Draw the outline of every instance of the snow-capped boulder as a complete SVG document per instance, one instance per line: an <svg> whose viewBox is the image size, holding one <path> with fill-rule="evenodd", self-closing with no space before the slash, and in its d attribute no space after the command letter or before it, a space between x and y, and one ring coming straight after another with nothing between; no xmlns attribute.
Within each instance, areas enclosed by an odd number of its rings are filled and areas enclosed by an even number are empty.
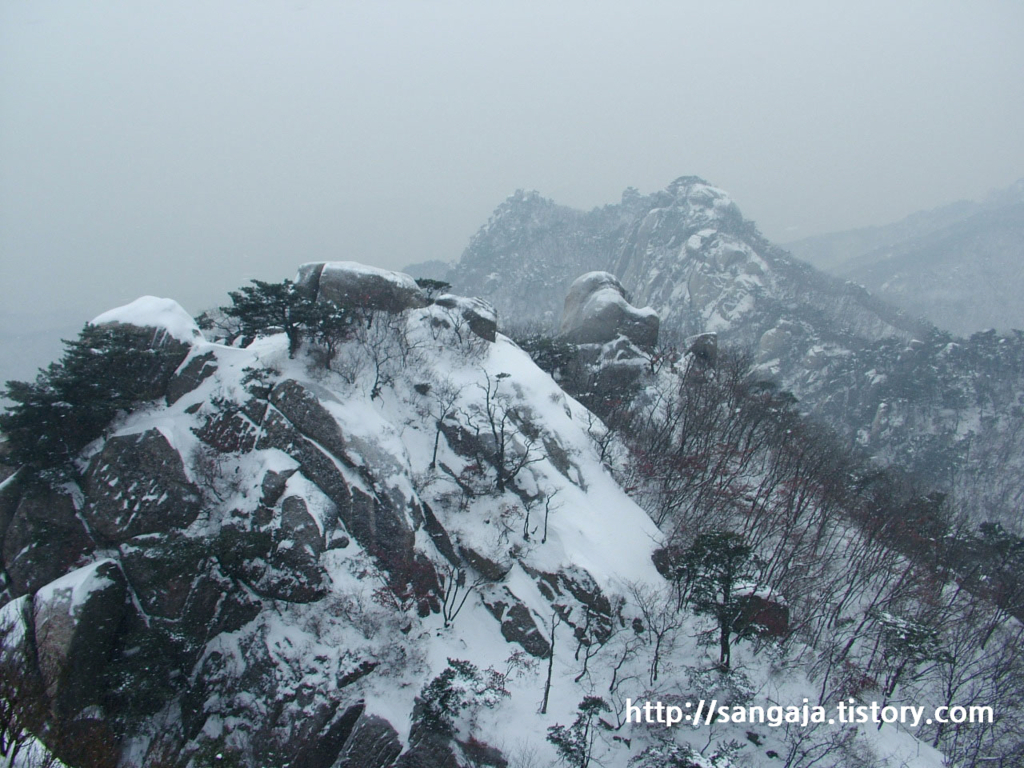
<svg viewBox="0 0 1024 768"><path fill-rule="evenodd" d="M693 356L696 362L702 367L715 367L718 355L718 337L716 333L703 333L687 338L685 344L687 353Z"/></svg>
<svg viewBox="0 0 1024 768"><path fill-rule="evenodd" d="M155 331L154 339L169 338L187 344L192 344L203 339L201 332L191 315L174 300L149 296L144 296L126 305L106 311L92 320L90 325L126 325L138 328L147 328Z"/></svg>
<svg viewBox="0 0 1024 768"><path fill-rule="evenodd" d="M330 301L341 307L375 310L396 313L409 309L426 306L427 298L413 278L406 274L348 261L342 262L316 262L300 265L296 282L296 287L319 300Z"/></svg>
<svg viewBox="0 0 1024 768"><path fill-rule="evenodd" d="M629 303L627 293L617 278L608 272L595 271L584 274L573 282L566 296L560 334L569 341L578 344L601 344L610 342L621 334L641 348L652 348L657 342L659 319L657 313L651 309L637 309Z"/></svg>
<svg viewBox="0 0 1024 768"><path fill-rule="evenodd" d="M151 429L144 432L111 438L91 461L85 478L86 505L82 512L92 529L112 542L122 542L134 536L186 527L196 518L201 508L201 495L199 490L186 476L181 456L158 429Z"/></svg>
<svg viewBox="0 0 1024 768"><path fill-rule="evenodd" d="M436 299L434 303L438 306L458 312L469 327L470 331L479 337L491 342L495 342L497 329L497 312L491 304L479 298L470 298L445 294Z"/></svg>
<svg viewBox="0 0 1024 768"><path fill-rule="evenodd" d="M174 300L149 296L143 296L128 304L105 312L93 319L90 324L96 326L109 326L115 328L137 349L155 351L149 369L135 382L136 386L141 385L139 393L143 399L153 399L165 396L168 392L169 383L180 365L190 353L192 346L203 341L202 333L189 313Z"/></svg>
<svg viewBox="0 0 1024 768"><path fill-rule="evenodd" d="M761 335L757 349L757 357L759 363L783 357L789 353L792 347L793 335L789 328L780 326L769 329Z"/></svg>

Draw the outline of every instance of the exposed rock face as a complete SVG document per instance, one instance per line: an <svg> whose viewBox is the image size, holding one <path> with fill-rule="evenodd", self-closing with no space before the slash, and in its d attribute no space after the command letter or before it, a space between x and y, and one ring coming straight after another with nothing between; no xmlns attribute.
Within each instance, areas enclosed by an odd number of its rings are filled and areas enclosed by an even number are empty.
<svg viewBox="0 0 1024 768"><path fill-rule="evenodd" d="M33 486L20 497L3 539L3 562L10 580L10 589L13 595L26 594L63 575L89 550L95 545L77 514L72 496L41 486Z"/></svg>
<svg viewBox="0 0 1024 768"><path fill-rule="evenodd" d="M409 275L376 268L354 262L320 262L300 265L296 286L314 296L319 300L330 301L341 307L375 310L397 313L407 309L426 306L427 301L423 292Z"/></svg>
<svg viewBox="0 0 1024 768"><path fill-rule="evenodd" d="M282 598L294 602L312 602L323 597L327 590L327 577L320 564L320 558L325 550L324 537L315 521L308 511L305 502L299 496L289 496L283 500L281 507L280 526L275 532L273 550L269 561L270 573L277 576L276 593L281 594Z"/></svg>
<svg viewBox="0 0 1024 768"><path fill-rule="evenodd" d="M90 526L109 541L117 543L139 535L166 530L170 527L186 527L196 518L201 508L201 497L198 489L186 478L181 457L158 429L151 429L144 432L110 439L99 454L91 461L86 475L85 488L88 503L82 512Z"/></svg>
<svg viewBox="0 0 1024 768"><path fill-rule="evenodd" d="M537 625L528 607L524 604L505 586L498 590L491 590L483 594L483 602L490 612L501 624L501 633L506 640L519 644L528 653L539 658L547 658L551 651L550 643L543 635Z"/></svg>
<svg viewBox="0 0 1024 768"><path fill-rule="evenodd" d="M188 393L196 389L201 383L215 372L217 367L213 353L208 353L196 355L179 371L174 374L167 383L166 392L166 397L168 404L172 404Z"/></svg>
<svg viewBox="0 0 1024 768"><path fill-rule="evenodd" d="M125 573L147 615L171 619L181 619L200 576L207 568L207 550L201 541L189 538L174 530L158 534L136 537L121 545L119 549Z"/></svg>
<svg viewBox="0 0 1024 768"><path fill-rule="evenodd" d="M424 738L414 742L395 764L395 768L460 768L460 764L446 740L434 737L435 738Z"/></svg>
<svg viewBox="0 0 1024 768"><path fill-rule="evenodd" d="M508 768L509 762L499 750L486 744L474 741L468 741L466 742L460 742L459 745L465 757L469 760L472 765L487 766L494 768Z"/></svg>
<svg viewBox="0 0 1024 768"><path fill-rule="evenodd" d="M500 562L489 558L471 547L464 545L459 547L461 554L468 564L472 567L485 579L495 582L500 581L506 576L513 566L513 562Z"/></svg>
<svg viewBox="0 0 1024 768"><path fill-rule="evenodd" d="M603 643L610 637L614 629L612 605L590 574L581 568L568 568L555 573L547 573L526 569L536 581L541 592L553 605L564 621L573 627L575 636L586 645L595 640Z"/></svg>
<svg viewBox="0 0 1024 768"><path fill-rule="evenodd" d="M337 768L388 768L402 751L402 745L394 728L384 718L364 715L358 720L337 764Z"/></svg>
<svg viewBox="0 0 1024 768"><path fill-rule="evenodd" d="M561 328L561 337L575 346L576 370L586 374L573 382L574 392L585 397L588 406L599 415L605 415L607 408L630 397L638 380L647 367L651 353L658 341L659 318L651 309L639 310L629 304L625 290L614 276L606 272L590 272L579 277L572 285L565 299L565 308Z"/></svg>
<svg viewBox="0 0 1024 768"><path fill-rule="evenodd" d="M789 607L778 598L757 594L746 595L741 601L742 605L742 612L740 624L744 626L751 626L758 636L778 638L783 637L789 634L790 624L790 616Z"/></svg>
<svg viewBox="0 0 1024 768"><path fill-rule="evenodd" d="M105 668L113 649L116 632L125 611L127 595L125 578L114 561L104 560L78 570L51 583L37 593L33 600L34 634L38 661L47 693L59 718L70 718L91 705L99 703L102 692L96 681Z"/></svg>
<svg viewBox="0 0 1024 768"><path fill-rule="evenodd" d="M686 340L686 347L687 353L693 355L696 363L703 368L713 368L716 366L718 357L718 339L717 334L711 333L704 333L691 337Z"/></svg>
<svg viewBox="0 0 1024 768"><path fill-rule="evenodd" d="M446 277L456 291L484 297L507 319L539 322L553 330L570 286L582 274L597 269L615 274L636 303L659 311L661 340L675 341L714 332L722 350L754 351L757 377L774 381L798 400L798 409L819 418L878 458L920 475L928 486L951 492L979 520L996 520L1019 535L1024 529L1018 507L1024 464L1024 441L1017 395L1024 384L1024 342L1014 333L956 339L873 295L862 286L822 274L766 240L724 191L697 177L683 177L649 196L627 190L620 203L584 212L561 206L534 193L517 193L499 206ZM987 269L935 269L935 259L923 259L926 242L961 266L964 256L998 243L1002 253L1014 253L1020 245L1006 234L1021 229L1019 184L990 212L974 207L960 215L946 208L862 235L893 239L866 243L872 259L858 274L875 284L916 291L934 289L928 301L950 318L950 298L964 287L1009 297L972 310L1001 312L1020 278L1019 259L1001 269L1007 281L993 280ZM911 354L907 348L913 338L925 344L927 352ZM969 323L972 312L963 310L956 317ZM994 455L1015 457L1008 462L991 460ZM968 423L980 423L979 429L964 430ZM892 276L898 261L902 278Z"/></svg>
<svg viewBox="0 0 1024 768"><path fill-rule="evenodd" d="M657 313L650 309L637 309L629 304L627 293L615 276L607 272L596 271L584 274L573 282L566 296L560 334L568 341L579 344L603 344L612 341L622 335L641 348L651 348L657 344L659 321Z"/></svg>
<svg viewBox="0 0 1024 768"><path fill-rule="evenodd" d="M347 442L336 422L321 402L338 401L329 392L315 390L290 379L275 387L271 395L271 401L288 423L278 423L266 431L267 445L291 452L300 462L303 473L310 477L335 503L347 529L368 549L387 553L391 557L406 561L411 557L414 536L410 522L400 500L388 498L382 490L372 495L350 487L333 462L329 460L317 446L324 448L337 460L358 472L357 464L348 455Z"/></svg>
<svg viewBox="0 0 1024 768"><path fill-rule="evenodd" d="M481 299L456 296L449 294L444 294L436 299L434 303L438 306L458 312L463 319L468 325L471 332L483 339L490 342L494 342L496 338L497 326L497 312L489 303Z"/></svg>
<svg viewBox="0 0 1024 768"><path fill-rule="evenodd" d="M374 768L508 764L492 734L478 742L473 729L461 723L454 734L408 724L416 691L426 685L437 657L467 657L486 674L488 662L460 638L461 626L502 650L548 657L551 652L535 588L517 572L530 597L515 595L510 570L543 542L522 533L519 505L544 485L587 484L586 475L602 471L582 458L587 438L581 413L520 349L497 334L494 314L484 302L444 296L438 305L411 309L377 326L414 350L408 362L397 355L382 397L370 395L366 369L349 379L311 357L277 368L287 353L284 335L265 335L248 349L196 341L163 388L164 399L119 417L78 459L80 486L35 490L30 473L0 483L0 519L5 569L12 579L4 597L40 589L35 614L28 594L15 603L25 622L28 656L41 658L41 677L59 702L60 717L86 741L106 743L125 760L155 765L162 749L198 764L222 750L245 765ZM520 452L528 441L533 452L503 499L494 489L496 437L485 429L487 384L500 381L505 435ZM476 587L467 591L460 626L437 615L447 595L436 572L447 565L492 578L483 606ZM429 413L431 397L447 384L462 388L441 432ZM189 324L168 304L180 332L189 335ZM648 524L640 509L628 507L638 526ZM317 271L317 291L331 270ZM247 372L264 365L255 385ZM93 764L68 752L70 764ZM438 438L437 462L426 463ZM395 710L389 691L402 691Z"/></svg>

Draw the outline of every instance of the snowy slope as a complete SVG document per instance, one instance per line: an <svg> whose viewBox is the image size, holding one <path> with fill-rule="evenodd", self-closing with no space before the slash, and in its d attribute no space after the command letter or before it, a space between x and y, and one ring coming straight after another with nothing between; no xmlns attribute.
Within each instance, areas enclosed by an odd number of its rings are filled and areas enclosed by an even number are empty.
<svg viewBox="0 0 1024 768"><path fill-rule="evenodd" d="M129 597L101 681L127 680L90 708L88 721L120 729L120 765L145 765L170 752L201 765L205 755L226 753L243 765L391 765L364 761L367 740L410 750L441 749L461 766L488 743L516 765L550 765L559 759L547 729L572 724L584 696L602 696L610 706L593 746L594 764L621 768L666 737L726 764L755 765L833 738L828 729L775 728L745 724L665 729L624 723L626 699L684 700L704 693L763 706L817 703L818 685L810 679L812 649L795 642L783 654L770 643L738 644L733 674L722 674L700 639L708 620L687 614L662 651L661 675L652 681L650 634L644 627L637 601L667 589L651 558L664 536L602 463L594 439L601 425L504 335L491 343L466 331L452 311L436 305L395 314L380 313L344 344L328 367L309 347L290 359L284 334L268 335L241 349L204 341L172 303L149 298L97 318L164 330L192 346L176 375L178 397L153 402L118 420L81 458L86 480L74 508L96 542L71 574L39 591L37 602L84 593L100 588L89 577L100 564L123 571ZM451 658L498 672L501 690L477 691L456 712L456 742L426 740L414 729L416 698L445 668ZM942 757L903 728L862 726L818 764L844 765L852 754L875 754L882 764L938 768ZM167 502L183 485L202 502L172 526ZM152 486L132 479L141 454ZM539 713L551 660L550 701ZM505 463L491 463L500 442Z"/></svg>

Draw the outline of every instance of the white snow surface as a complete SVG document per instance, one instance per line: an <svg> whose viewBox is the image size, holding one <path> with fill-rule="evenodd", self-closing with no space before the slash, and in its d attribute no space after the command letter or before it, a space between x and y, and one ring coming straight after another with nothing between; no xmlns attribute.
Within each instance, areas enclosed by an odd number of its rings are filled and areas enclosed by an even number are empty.
<svg viewBox="0 0 1024 768"><path fill-rule="evenodd" d="M334 271L375 276L392 282L404 288L414 290L418 289L415 279L405 273L380 268L351 261L333 261L324 263L323 270L321 276L326 275Z"/></svg>
<svg viewBox="0 0 1024 768"><path fill-rule="evenodd" d="M104 559L78 569L40 588L34 599L42 604L53 605L60 603L67 605L69 615L74 617L78 610L88 599L91 594L106 588L113 583L109 578L97 574L99 567L106 563L115 562L108 559Z"/></svg>
<svg viewBox="0 0 1024 768"><path fill-rule="evenodd" d="M92 320L91 325L120 324L156 328L181 341L188 343L193 343L202 339L202 335L192 316L174 300L146 295L128 304L103 313Z"/></svg>

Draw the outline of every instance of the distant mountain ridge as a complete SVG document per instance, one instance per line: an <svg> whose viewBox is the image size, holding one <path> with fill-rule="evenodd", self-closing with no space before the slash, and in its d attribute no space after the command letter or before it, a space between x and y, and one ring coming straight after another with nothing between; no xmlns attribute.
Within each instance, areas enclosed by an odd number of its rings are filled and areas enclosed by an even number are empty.
<svg viewBox="0 0 1024 768"><path fill-rule="evenodd" d="M462 294L483 296L497 307L505 327L532 323L555 332L567 286L582 273L600 269L616 275L637 306L650 306L660 314L663 343L679 344L691 335L714 332L723 346L750 351L760 374L795 394L803 411L821 419L883 463L895 463L911 471L931 488L955 493L977 520L997 520L1017 531L1024 525L1014 499L1023 497L1019 478L1024 469L1024 431L1016 394L1024 389L1024 339L1018 334L957 339L928 322L898 308L854 282L827 275L765 239L726 192L695 176L684 176L649 196L629 188L619 203L583 212L556 204L536 192L518 192L502 202L445 278ZM943 217L980 222L969 203L942 214L918 216L906 231L934 230ZM1001 210L1012 210L1013 189L993 198Z"/></svg>
<svg viewBox="0 0 1024 768"><path fill-rule="evenodd" d="M894 224L816 236L784 245L795 255L838 276L863 284L878 296L955 333L966 335L987 328L1007 329L1024 327L1024 211L1024 178L1009 187L993 193L981 202L963 201L916 213Z"/></svg>
<svg viewBox="0 0 1024 768"><path fill-rule="evenodd" d="M631 188L624 193L620 203L584 212L558 205L535 192L518 191L498 207L486 225L475 234L459 262L449 272L447 278L457 290L488 298L505 316L557 325L566 288L583 272L598 270L615 273L639 303L660 309L664 329L684 334L716 331L732 341L755 347L767 330L780 323L799 323L809 331L871 340L895 334L907 338L928 333L928 325L891 308L859 288L812 270L766 240L724 191L693 175L673 181L665 190L644 196Z"/></svg>

